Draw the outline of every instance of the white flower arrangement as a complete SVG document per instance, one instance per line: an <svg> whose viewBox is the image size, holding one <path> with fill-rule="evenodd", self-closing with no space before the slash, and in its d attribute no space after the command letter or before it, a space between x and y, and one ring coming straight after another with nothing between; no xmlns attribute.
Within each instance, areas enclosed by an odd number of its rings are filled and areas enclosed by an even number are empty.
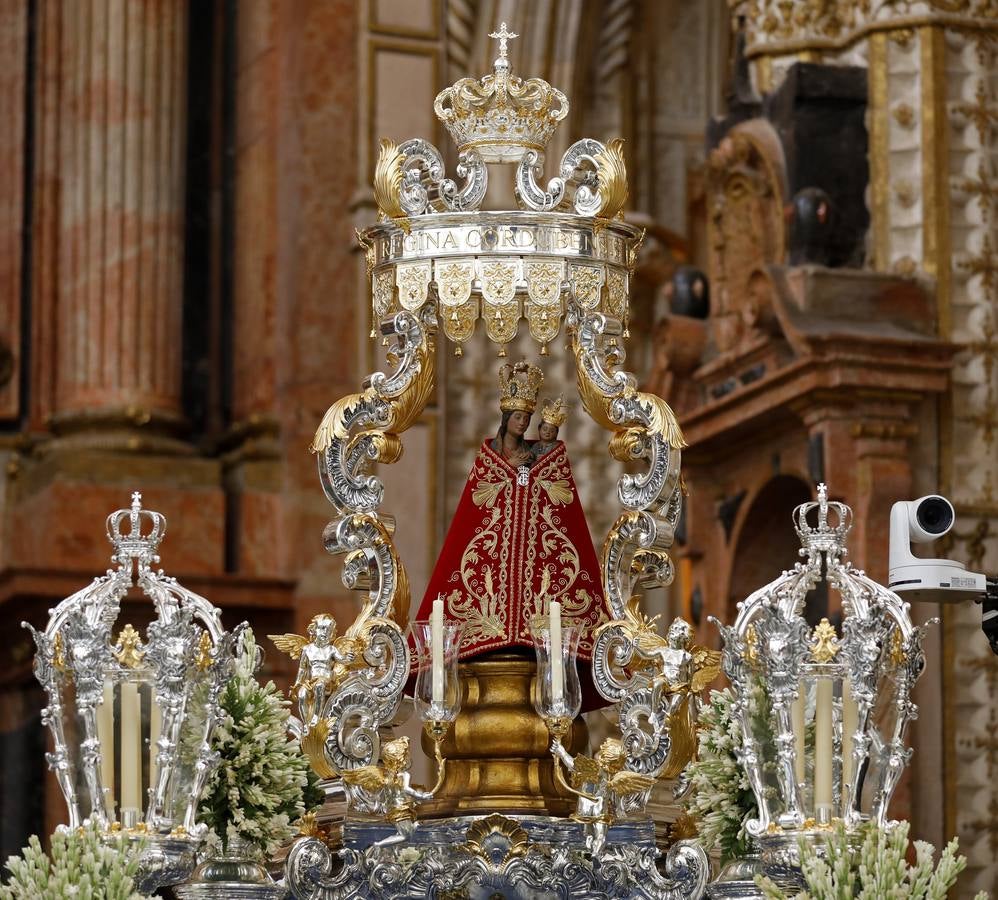
<svg viewBox="0 0 998 900"><path fill-rule="evenodd" d="M712 691L700 714L698 732L698 757L689 765L690 789L686 802L687 811L697 824L698 837L708 853L719 849L722 864L744 856L751 851L751 841L746 829L747 821L757 815L755 798L744 770L736 757L742 745L742 727L734 717L732 709L735 699L730 687L720 691Z"/></svg>
<svg viewBox="0 0 998 900"><path fill-rule="evenodd" d="M958 841L954 838L943 851L938 862L934 862L935 848L927 842L915 841L915 866L907 866L909 822L901 821L882 829L873 822L863 826L863 839L858 851L840 823L830 834L821 857L816 848L802 842L800 846L802 873L808 889L795 895L793 900L945 900L967 862L965 857L957 855ZM768 900L792 900L784 892L765 876L758 875L755 882ZM973 900L987 900L988 894L982 891Z"/></svg>
<svg viewBox="0 0 998 900"><path fill-rule="evenodd" d="M199 819L210 827L209 846L226 850L230 841L240 839L267 857L274 855L297 831L292 824L323 801L323 792L317 788L317 780L295 739L288 736L289 704L271 680L262 687L254 677L258 656L257 646L251 630L247 629L243 636L234 674L221 695L221 718L213 733L212 748L220 754L221 761L209 780L199 808Z"/></svg>
<svg viewBox="0 0 998 900"><path fill-rule="evenodd" d="M8 882L0 886L0 900L116 900L150 900L149 895L140 893L136 888L139 865L138 858L143 846L141 842L132 843L122 834L106 836L93 824L74 830L57 830L52 837L50 854L45 853L37 836L32 835L21 856L9 857L6 866L11 875Z"/></svg>

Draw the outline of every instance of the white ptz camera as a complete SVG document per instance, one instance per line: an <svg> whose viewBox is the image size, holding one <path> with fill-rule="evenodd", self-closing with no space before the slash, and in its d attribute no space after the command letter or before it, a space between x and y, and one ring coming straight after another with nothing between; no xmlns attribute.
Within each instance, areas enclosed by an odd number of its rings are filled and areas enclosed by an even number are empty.
<svg viewBox="0 0 998 900"><path fill-rule="evenodd" d="M964 564L953 560L918 558L911 551L911 544L931 542L947 534L953 527L955 520L955 510L947 498L937 495L929 495L916 500L898 502L893 505L890 520L889 567L889 588L908 599L929 602L956 603L972 600L981 602L988 591L988 579L984 574L969 572Z"/></svg>

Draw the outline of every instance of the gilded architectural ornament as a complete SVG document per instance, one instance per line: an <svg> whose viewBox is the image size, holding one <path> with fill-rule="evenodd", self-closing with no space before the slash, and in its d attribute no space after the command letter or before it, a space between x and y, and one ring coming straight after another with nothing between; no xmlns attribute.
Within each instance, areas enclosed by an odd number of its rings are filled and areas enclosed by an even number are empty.
<svg viewBox="0 0 998 900"><path fill-rule="evenodd" d="M823 618L815 627L812 636L811 656L815 662L824 663L831 662L836 656L840 650L836 631L827 618Z"/></svg>
<svg viewBox="0 0 998 900"><path fill-rule="evenodd" d="M913 109L909 104L903 102L896 105L891 112L894 119L902 128L909 129L915 124L915 113Z"/></svg>
<svg viewBox="0 0 998 900"><path fill-rule="evenodd" d="M126 668L137 669L142 663L144 653L141 648L141 639L139 634L130 624L126 624L120 632L116 643L115 656L120 664Z"/></svg>
<svg viewBox="0 0 998 900"><path fill-rule="evenodd" d="M373 180L373 186L376 204L381 218L402 219L406 214L401 205L401 192L403 177L402 167L405 160L404 155L393 141L383 138L380 142L380 149Z"/></svg>
<svg viewBox="0 0 998 900"><path fill-rule="evenodd" d="M728 0L734 15L743 16L748 37L746 53L750 59L783 57L809 53L819 58L822 53L837 53L876 32L900 33L902 40L921 25L986 29L993 26L995 11L992 0L796 0Z"/></svg>
<svg viewBox="0 0 998 900"><path fill-rule="evenodd" d="M411 312L415 311L424 305L427 299L431 272L431 267L429 263L417 263L398 267L396 280L398 286L399 302L401 307Z"/></svg>
<svg viewBox="0 0 998 900"><path fill-rule="evenodd" d="M466 851L493 865L501 866L511 859L524 856L529 848L529 835L516 821L501 815L493 814L475 822L468 828L465 845ZM493 852L498 837L501 850L501 857Z"/></svg>
<svg viewBox="0 0 998 900"><path fill-rule="evenodd" d="M378 321L385 317L392 311L394 296L394 284L393 273L389 271L378 272L374 278L373 285L373 308L375 316Z"/></svg>

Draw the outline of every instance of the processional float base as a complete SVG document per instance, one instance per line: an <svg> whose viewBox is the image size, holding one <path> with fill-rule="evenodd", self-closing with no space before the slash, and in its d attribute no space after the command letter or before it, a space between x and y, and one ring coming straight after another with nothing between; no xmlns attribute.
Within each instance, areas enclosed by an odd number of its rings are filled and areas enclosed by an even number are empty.
<svg viewBox="0 0 998 900"><path fill-rule="evenodd" d="M550 747L551 738L544 723L535 710L531 700L537 661L515 651L504 651L484 655L459 664L463 695L460 714L441 746L446 761L445 780L434 801L420 807L420 818L491 812L516 812L568 816L575 808L575 799L556 783ZM588 729L580 717L564 741L572 754L588 751ZM433 745L423 734L423 750L432 757Z"/></svg>

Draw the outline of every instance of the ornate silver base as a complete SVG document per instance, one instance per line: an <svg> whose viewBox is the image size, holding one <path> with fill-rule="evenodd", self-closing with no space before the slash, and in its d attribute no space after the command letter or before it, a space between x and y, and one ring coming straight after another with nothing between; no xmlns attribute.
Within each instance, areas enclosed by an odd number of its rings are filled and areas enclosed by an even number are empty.
<svg viewBox="0 0 998 900"><path fill-rule="evenodd" d="M144 835L147 845L140 858L138 886L139 892L152 894L160 887L174 885L189 877L195 867L197 850L200 846L200 839L159 835Z"/></svg>
<svg viewBox="0 0 998 900"><path fill-rule="evenodd" d="M191 883L175 887L173 892L182 900L282 900L288 896L287 891L283 886L276 884L257 884L238 882L216 882L212 883Z"/></svg>
<svg viewBox="0 0 998 900"><path fill-rule="evenodd" d="M605 848L595 860L588 854L584 826L570 820L536 816L492 817L462 817L421 823L406 843L384 846L373 844L398 833L385 823L345 822L343 848L336 854L315 838L300 838L291 849L286 865L286 884L297 900L328 900L363 897L378 900L413 900L457 892L472 899L502 897L511 900L553 900L570 897L603 898L634 898L638 900L698 900L704 895L710 867L698 844L682 841L665 854L663 870L656 864L662 853L655 846L651 821L623 823L610 828Z"/></svg>
<svg viewBox="0 0 998 900"><path fill-rule="evenodd" d="M262 864L255 859L250 845L240 840L230 838L228 850L223 856L205 859L195 870L189 882L174 888L176 895L182 900L271 900L281 900L288 895L284 886L275 884Z"/></svg>
<svg viewBox="0 0 998 900"><path fill-rule="evenodd" d="M732 898L761 900L765 895L755 884L755 875L765 875L787 893L792 896L806 887L798 870L781 864L773 864L765 860L762 855L756 854L730 862L722 870L717 879L708 886L706 896L711 900L721 900L721 898Z"/></svg>

